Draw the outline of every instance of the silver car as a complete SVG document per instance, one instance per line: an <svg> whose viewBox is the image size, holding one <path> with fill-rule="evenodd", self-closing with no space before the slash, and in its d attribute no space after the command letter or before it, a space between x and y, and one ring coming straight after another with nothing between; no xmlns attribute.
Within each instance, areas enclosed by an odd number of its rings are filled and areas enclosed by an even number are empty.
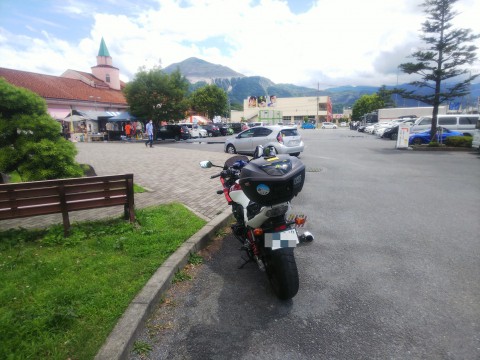
<svg viewBox="0 0 480 360"><path fill-rule="evenodd" d="M277 154L289 154L293 156L298 156L304 149L304 144L297 130L297 127L283 126L257 126L244 131L234 136L230 136L225 140L224 151L231 154L253 154L257 145L261 145L265 147L272 146L275 148Z"/></svg>

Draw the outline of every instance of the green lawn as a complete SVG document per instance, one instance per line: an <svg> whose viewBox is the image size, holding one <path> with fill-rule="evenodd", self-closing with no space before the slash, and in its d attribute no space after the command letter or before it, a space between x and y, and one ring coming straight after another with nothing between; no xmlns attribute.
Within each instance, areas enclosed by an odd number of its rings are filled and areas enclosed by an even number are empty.
<svg viewBox="0 0 480 360"><path fill-rule="evenodd" d="M92 359L130 302L160 265L186 240L204 226L205 222L180 204L171 204L136 211L138 224L131 224L120 219L73 224L69 238L64 238L62 224L45 230L35 231L22 229L0 232L0 359Z"/></svg>

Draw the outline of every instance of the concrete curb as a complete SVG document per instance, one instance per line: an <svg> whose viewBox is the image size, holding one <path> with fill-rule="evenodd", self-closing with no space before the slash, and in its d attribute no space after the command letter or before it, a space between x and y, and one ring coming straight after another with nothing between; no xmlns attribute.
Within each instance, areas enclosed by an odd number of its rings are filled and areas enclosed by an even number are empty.
<svg viewBox="0 0 480 360"><path fill-rule="evenodd" d="M133 344L135 338L149 316L164 293L168 290L171 285L171 281L177 271L182 269L187 264L190 254L205 248L214 237L216 232L227 225L231 221L232 215L230 208L228 208L212 220L199 231L186 241L175 253L170 256L154 274L143 288L132 301L120 319L95 357L96 360L107 360L127 359Z"/></svg>

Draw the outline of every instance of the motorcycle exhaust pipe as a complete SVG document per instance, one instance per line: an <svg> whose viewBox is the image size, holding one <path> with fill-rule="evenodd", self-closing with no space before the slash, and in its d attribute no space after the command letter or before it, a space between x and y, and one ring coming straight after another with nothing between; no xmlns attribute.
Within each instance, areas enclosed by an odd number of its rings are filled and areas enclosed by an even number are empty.
<svg viewBox="0 0 480 360"><path fill-rule="evenodd" d="M304 233L299 236L299 242L302 243L306 243L311 242L315 239L314 238L313 234L308 231L305 231Z"/></svg>

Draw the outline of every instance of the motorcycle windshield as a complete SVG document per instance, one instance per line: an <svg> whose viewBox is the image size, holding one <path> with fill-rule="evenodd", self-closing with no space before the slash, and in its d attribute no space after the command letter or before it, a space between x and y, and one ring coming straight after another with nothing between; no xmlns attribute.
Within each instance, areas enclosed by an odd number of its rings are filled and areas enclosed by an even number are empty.
<svg viewBox="0 0 480 360"><path fill-rule="evenodd" d="M267 164L265 164L259 167L269 175L272 176L281 176L286 174L292 170L292 164L291 160L287 159L284 159L274 158Z"/></svg>

